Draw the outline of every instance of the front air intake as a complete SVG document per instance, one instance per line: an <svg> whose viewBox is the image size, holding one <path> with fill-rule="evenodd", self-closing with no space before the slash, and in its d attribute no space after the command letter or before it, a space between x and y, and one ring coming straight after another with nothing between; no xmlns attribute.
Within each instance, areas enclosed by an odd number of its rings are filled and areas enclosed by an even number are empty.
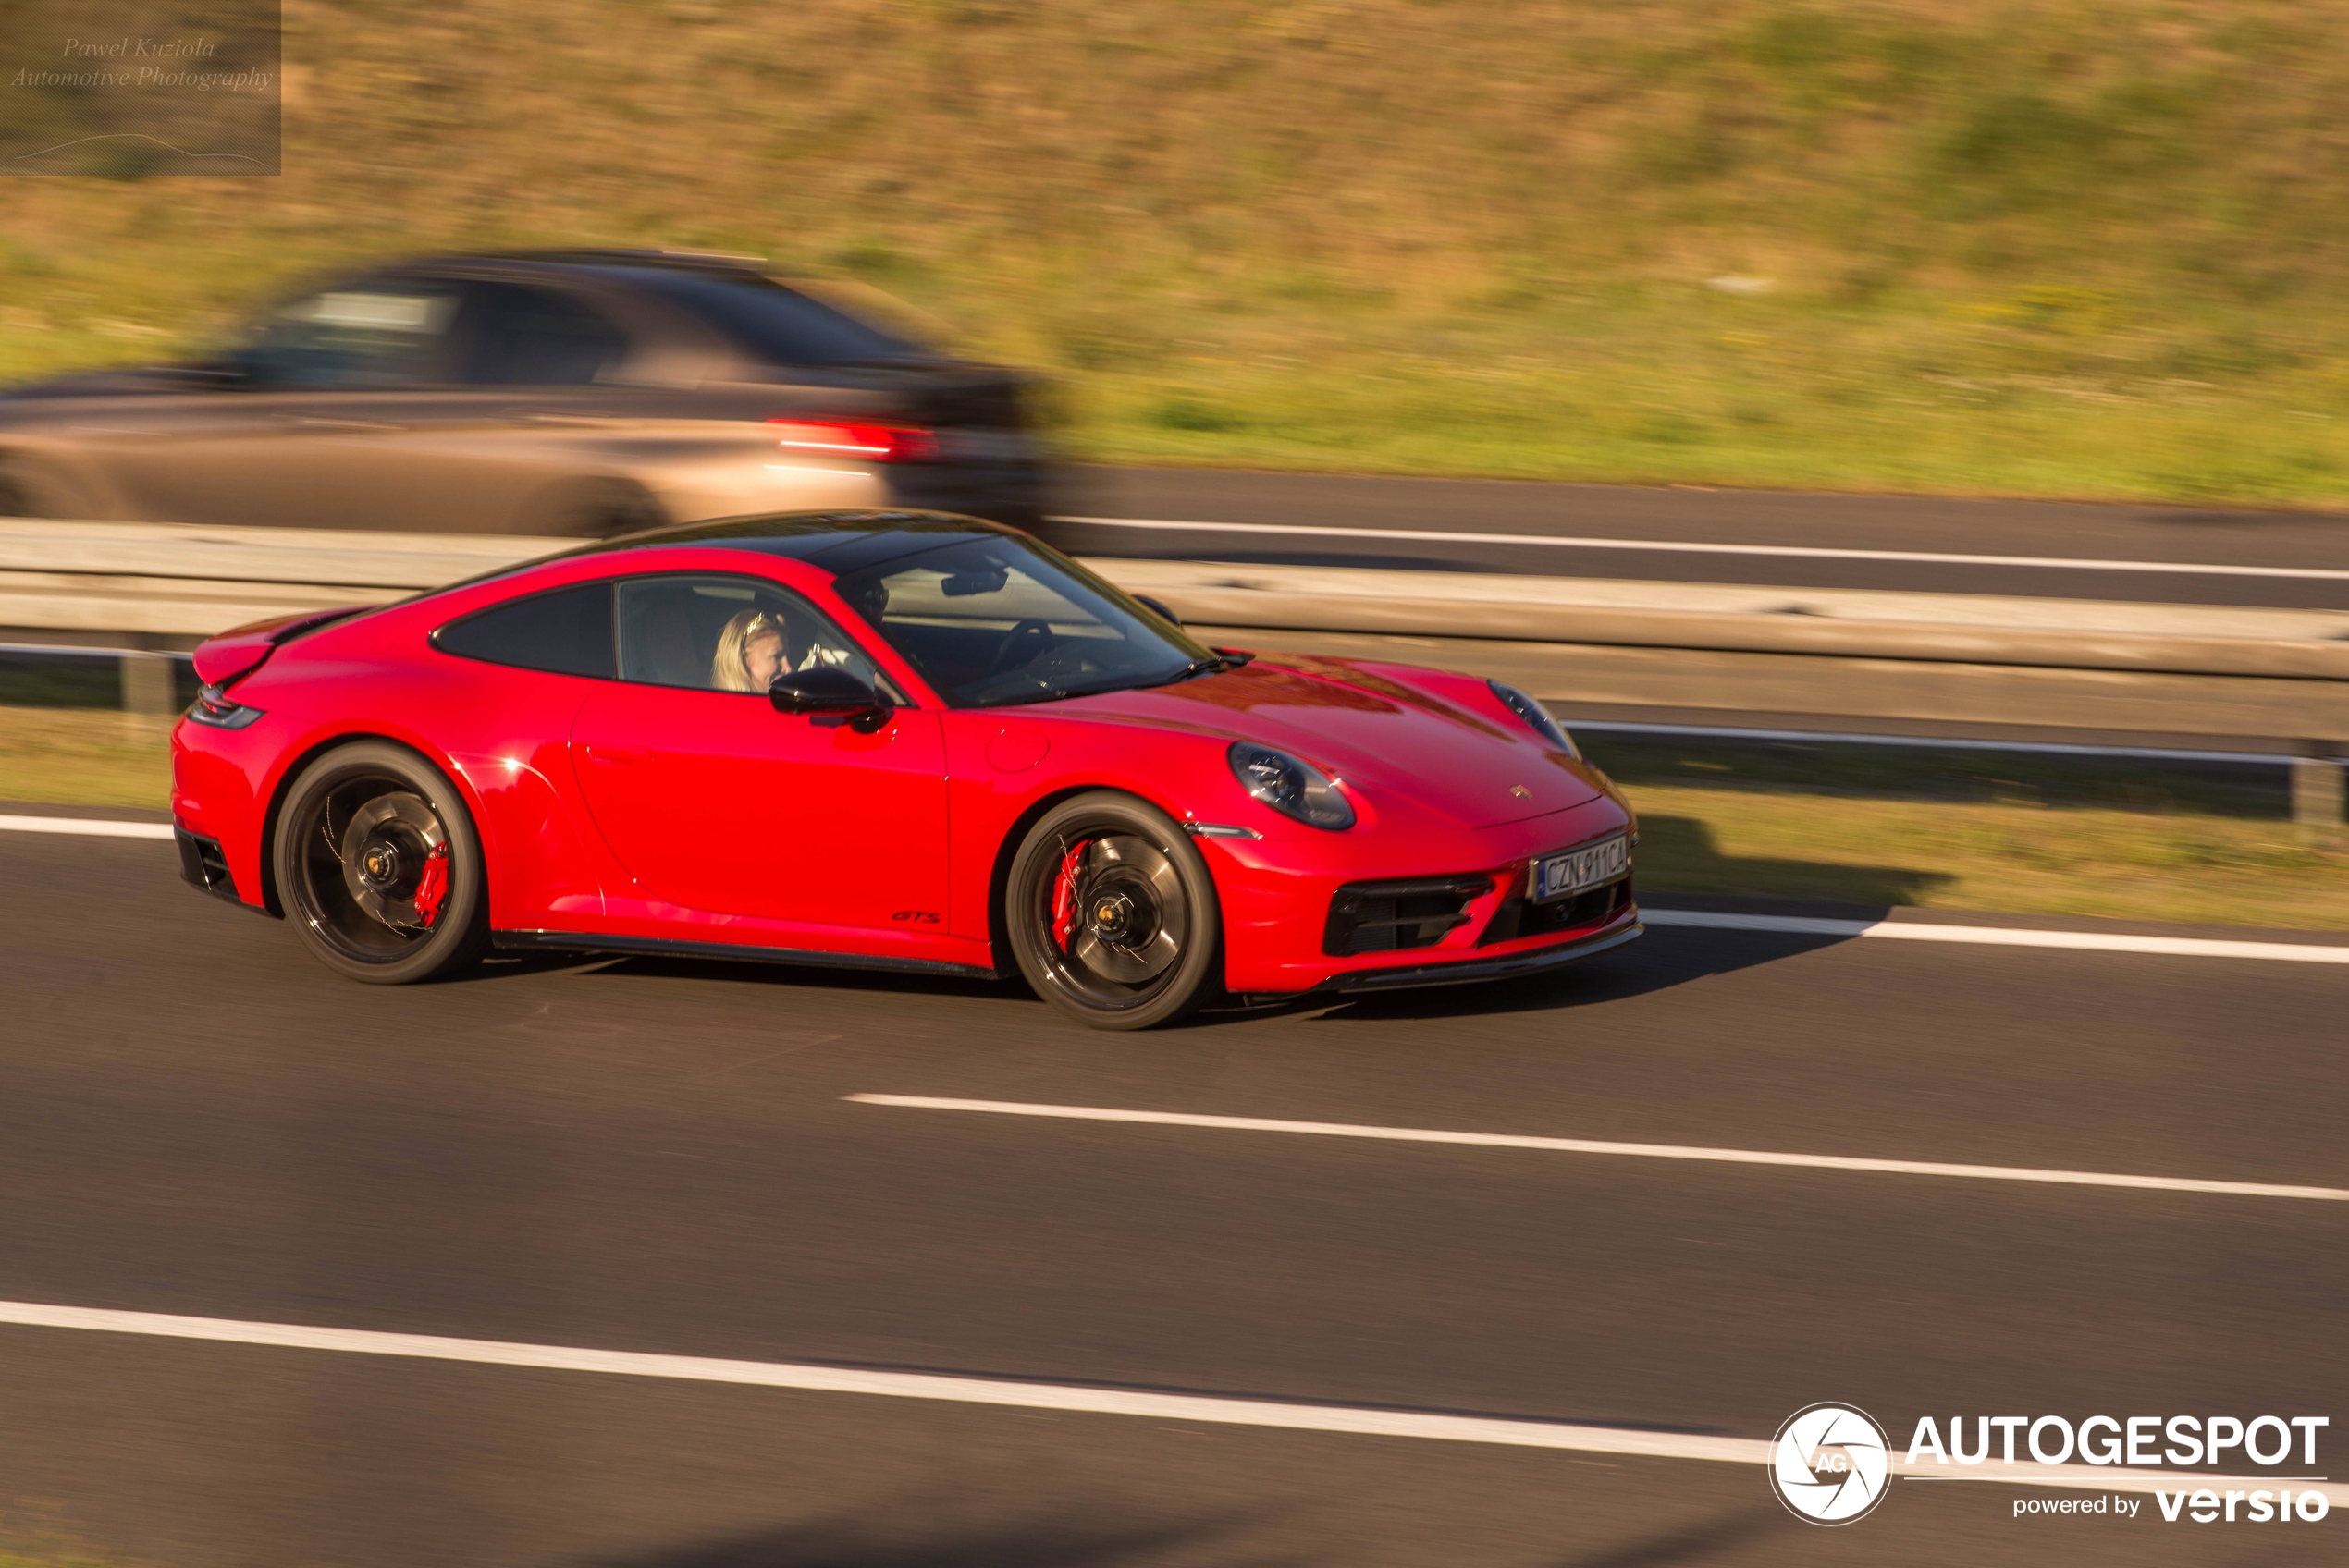
<svg viewBox="0 0 2349 1568"><path fill-rule="evenodd" d="M1325 928L1324 951L1334 957L1430 948L1470 919L1465 906L1494 888L1491 879L1483 876L1353 882L1342 886L1333 898Z"/></svg>

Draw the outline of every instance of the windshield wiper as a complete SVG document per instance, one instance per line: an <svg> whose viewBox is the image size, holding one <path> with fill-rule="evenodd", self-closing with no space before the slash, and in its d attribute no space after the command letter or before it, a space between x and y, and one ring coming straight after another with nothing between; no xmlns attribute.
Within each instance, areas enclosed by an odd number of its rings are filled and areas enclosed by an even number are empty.
<svg viewBox="0 0 2349 1568"><path fill-rule="evenodd" d="M1240 668L1252 661L1255 655L1249 653L1218 651L1205 657L1191 661L1180 671L1160 683L1172 684L1201 676Z"/></svg>
<svg viewBox="0 0 2349 1568"><path fill-rule="evenodd" d="M1220 653L1189 663L1178 671L1162 678L1114 678L1098 684L1069 687L1046 687L1034 692L973 704L984 708L1027 705L1077 697L1101 695L1123 691L1144 690L1171 684L1229 668L1236 668L1251 662L1256 655L1246 653Z"/></svg>

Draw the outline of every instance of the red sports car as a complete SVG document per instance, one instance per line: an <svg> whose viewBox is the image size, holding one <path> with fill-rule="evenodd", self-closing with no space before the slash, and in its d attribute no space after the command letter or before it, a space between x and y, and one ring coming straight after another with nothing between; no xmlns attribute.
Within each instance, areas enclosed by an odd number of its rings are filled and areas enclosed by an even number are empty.
<svg viewBox="0 0 2349 1568"><path fill-rule="evenodd" d="M406 982L450 972L493 947L707 956L995 977L1015 967L1041 996L1091 1025L1136 1029L1178 1017L1218 993L1250 998L1470 981L1531 973L1620 944L1640 933L1630 886L1631 811L1535 701L1496 682L1407 666L1209 649L1166 615L1014 529L941 513L811 512L683 526L596 545L382 607L270 621L213 638L194 655L204 692L174 734L174 811L185 876L219 896L285 917L329 968L363 982Z"/></svg>

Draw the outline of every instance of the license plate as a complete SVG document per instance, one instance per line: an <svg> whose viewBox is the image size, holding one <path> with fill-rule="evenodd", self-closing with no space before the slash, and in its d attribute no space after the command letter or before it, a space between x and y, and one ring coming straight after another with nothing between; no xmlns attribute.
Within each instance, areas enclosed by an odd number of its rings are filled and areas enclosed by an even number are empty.
<svg viewBox="0 0 2349 1568"><path fill-rule="evenodd" d="M1629 871L1629 838L1620 835L1593 844L1535 860L1531 868L1528 897L1536 903L1566 897L1621 877Z"/></svg>

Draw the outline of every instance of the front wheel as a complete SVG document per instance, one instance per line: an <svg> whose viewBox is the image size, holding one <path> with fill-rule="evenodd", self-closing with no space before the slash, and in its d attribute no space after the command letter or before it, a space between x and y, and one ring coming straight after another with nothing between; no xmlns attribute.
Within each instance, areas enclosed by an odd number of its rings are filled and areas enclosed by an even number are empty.
<svg viewBox="0 0 2349 1568"><path fill-rule="evenodd" d="M1092 1027L1119 1030L1142 1029L1183 1017L1209 998L1220 954L1220 916L1212 881L1196 846L1169 816L1134 796L1103 790L1071 798L1044 815L1015 851L1005 894L1006 936L1024 977L1043 998Z"/></svg>
<svg viewBox="0 0 2349 1568"><path fill-rule="evenodd" d="M488 943L484 857L471 818L449 780L416 753L381 741L361 741L338 747L306 766L290 788L278 820L272 857L277 885L290 921L312 954L338 974L366 983L400 985L449 973L478 958Z"/></svg>

